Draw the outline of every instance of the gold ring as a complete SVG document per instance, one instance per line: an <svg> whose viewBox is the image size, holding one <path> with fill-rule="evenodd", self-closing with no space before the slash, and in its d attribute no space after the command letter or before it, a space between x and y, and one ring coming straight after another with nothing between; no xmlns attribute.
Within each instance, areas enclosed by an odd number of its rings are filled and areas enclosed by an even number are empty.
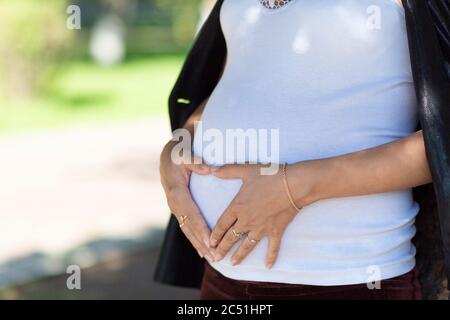
<svg viewBox="0 0 450 320"><path fill-rule="evenodd" d="M247 234L248 234L248 230L247 232L238 232L234 229L232 229L232 231L233 235L237 238L240 238Z"/></svg>
<svg viewBox="0 0 450 320"><path fill-rule="evenodd" d="M188 218L188 216L184 215L183 215L179 217L180 221L181 221L179 225L180 228L182 228L185 224Z"/></svg>

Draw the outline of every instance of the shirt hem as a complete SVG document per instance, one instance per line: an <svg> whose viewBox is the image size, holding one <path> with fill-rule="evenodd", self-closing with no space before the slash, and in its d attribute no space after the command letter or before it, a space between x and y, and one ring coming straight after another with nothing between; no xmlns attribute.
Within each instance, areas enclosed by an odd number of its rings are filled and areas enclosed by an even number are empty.
<svg viewBox="0 0 450 320"><path fill-rule="evenodd" d="M209 264L214 269L226 277L234 280L264 282L292 284L326 286L351 285L369 283L385 280L403 275L411 271L416 266L415 257L398 263L379 265L374 264L364 268L352 268L335 271L296 271L278 270L274 268L270 270L243 266L233 266L227 263L221 262Z"/></svg>

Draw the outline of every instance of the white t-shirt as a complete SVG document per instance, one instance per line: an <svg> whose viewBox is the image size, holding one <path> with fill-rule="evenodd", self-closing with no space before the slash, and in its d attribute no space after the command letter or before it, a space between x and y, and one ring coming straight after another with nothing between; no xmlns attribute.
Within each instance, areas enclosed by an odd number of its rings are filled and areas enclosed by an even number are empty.
<svg viewBox="0 0 450 320"><path fill-rule="evenodd" d="M226 129L279 129L279 163L290 163L345 154L387 143L411 134L417 127L417 106L413 86L403 9L394 0L295 0L281 9L271 10L262 6L259 0L225 0L221 12L221 23L226 40L228 56L223 76L209 99L202 117L202 132L212 129L225 134ZM264 263L269 243L264 238L240 265L231 266L230 258L237 246L221 261L211 266L229 278L244 280L315 285L339 285L365 283L375 278L386 279L401 275L411 270L415 264L415 249L410 240L415 236L414 219L419 209L409 189L395 192L322 200L303 208L288 227L284 235L278 259L272 269L267 270ZM213 227L241 186L241 180L223 180L210 176L192 174L190 189L209 226ZM194 152L210 163L220 165L230 161L213 159L210 152L204 152L209 140L197 131L194 142ZM261 160L258 155L249 155L251 161Z"/></svg>

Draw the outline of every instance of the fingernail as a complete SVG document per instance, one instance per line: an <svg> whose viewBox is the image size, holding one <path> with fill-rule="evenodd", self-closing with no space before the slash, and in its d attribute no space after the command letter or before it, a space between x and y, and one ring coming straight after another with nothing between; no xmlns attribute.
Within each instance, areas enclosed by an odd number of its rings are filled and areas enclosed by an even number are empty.
<svg viewBox="0 0 450 320"><path fill-rule="evenodd" d="M232 259L231 262L231 263L234 267L238 262L237 259Z"/></svg>
<svg viewBox="0 0 450 320"><path fill-rule="evenodd" d="M210 240L210 244L212 247L216 247L217 245L217 240L213 239Z"/></svg>
<svg viewBox="0 0 450 320"><path fill-rule="evenodd" d="M266 263L266 267L267 269L271 269L273 265L272 263Z"/></svg>
<svg viewBox="0 0 450 320"><path fill-rule="evenodd" d="M214 257L215 261L219 261L223 259L223 256L221 254L217 253L214 255Z"/></svg>

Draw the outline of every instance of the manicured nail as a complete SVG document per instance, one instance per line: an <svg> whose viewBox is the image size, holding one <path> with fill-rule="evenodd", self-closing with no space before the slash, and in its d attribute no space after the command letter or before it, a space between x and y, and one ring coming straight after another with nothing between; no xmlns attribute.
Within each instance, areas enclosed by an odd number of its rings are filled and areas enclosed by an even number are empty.
<svg viewBox="0 0 450 320"><path fill-rule="evenodd" d="M234 267L238 262L237 259L233 258L231 261L231 263Z"/></svg>
<svg viewBox="0 0 450 320"><path fill-rule="evenodd" d="M267 269L271 269L273 267L273 263L266 263L266 267Z"/></svg>

